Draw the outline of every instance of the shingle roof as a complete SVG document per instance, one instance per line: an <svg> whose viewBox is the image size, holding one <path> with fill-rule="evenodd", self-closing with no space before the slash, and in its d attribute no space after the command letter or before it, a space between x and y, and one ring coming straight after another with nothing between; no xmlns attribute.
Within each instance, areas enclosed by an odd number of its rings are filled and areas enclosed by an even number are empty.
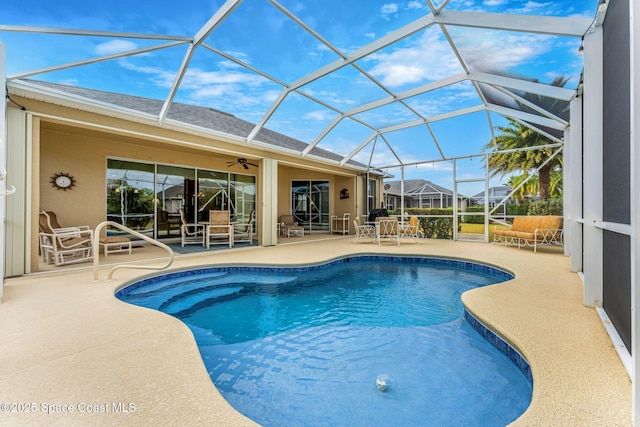
<svg viewBox="0 0 640 427"><path fill-rule="evenodd" d="M256 125L224 112L211 108L173 102L166 118L179 122L243 138L247 138ZM33 85L35 85L53 89L88 101L96 101L101 103L157 116L163 107L163 101L155 99L85 88L81 87L28 79L21 80ZM302 152L308 144L280 133L264 128L257 135L256 140L280 148ZM334 161L340 161L343 157L335 153L315 147L308 153L317 157ZM353 161L348 161L349 165L367 169L366 165Z"/></svg>
<svg viewBox="0 0 640 427"><path fill-rule="evenodd" d="M433 182L422 179L415 179L411 180L405 180L404 185L404 189L405 195L413 195L417 196L420 194L443 194L453 196L453 191L433 183ZM385 181L385 184L389 184L391 187L387 190L387 194L397 195L401 195L401 181Z"/></svg>
<svg viewBox="0 0 640 427"><path fill-rule="evenodd" d="M488 193L490 197L500 197L505 198L512 190L512 186L494 186L490 187ZM484 190L470 197L473 198L484 198Z"/></svg>

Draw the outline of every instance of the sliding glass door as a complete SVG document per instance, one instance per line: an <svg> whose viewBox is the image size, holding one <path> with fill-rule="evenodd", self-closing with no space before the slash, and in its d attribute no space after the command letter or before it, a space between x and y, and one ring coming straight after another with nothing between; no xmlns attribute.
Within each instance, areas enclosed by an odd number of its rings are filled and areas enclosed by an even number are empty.
<svg viewBox="0 0 640 427"><path fill-rule="evenodd" d="M107 159L107 219L117 222L156 239L180 238L180 210L183 209L187 222L209 221L209 210L230 210L232 221L245 222L249 219L251 211L256 209L256 180L255 176L169 165L140 163L127 160ZM109 231L110 235L121 232L114 229Z"/></svg>
<svg viewBox="0 0 640 427"><path fill-rule="evenodd" d="M292 181L291 199L292 213L295 221L309 232L318 231L328 232L330 228L329 201L329 181Z"/></svg>

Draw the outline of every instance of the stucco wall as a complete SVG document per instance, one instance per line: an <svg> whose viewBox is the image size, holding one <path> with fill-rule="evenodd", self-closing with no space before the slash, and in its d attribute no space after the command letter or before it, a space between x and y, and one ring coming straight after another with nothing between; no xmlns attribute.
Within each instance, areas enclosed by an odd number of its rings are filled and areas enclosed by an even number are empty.
<svg viewBox="0 0 640 427"><path fill-rule="evenodd" d="M181 166L203 168L222 171L241 172L227 166L226 161L235 161L235 157L190 150L176 150L175 147L125 137L93 132L85 132L81 134L44 127L41 132L40 196L38 209L55 211L62 225L71 225L86 224L94 227L106 218L106 162L109 157L145 162L155 162ZM73 176L77 184L70 190L65 191L54 188L50 183L52 175L58 172L65 172ZM257 173L256 169L247 171Z"/></svg>
<svg viewBox="0 0 640 427"><path fill-rule="evenodd" d="M355 213L356 205L356 198L352 196L355 192L355 177L351 177L337 176L332 174L314 170L284 166L280 166L278 173L278 216L282 215L291 214L291 183L295 180L311 180L328 181L330 188L330 215L341 215L346 212ZM340 200L340 192L343 188L348 190L350 196L349 199Z"/></svg>

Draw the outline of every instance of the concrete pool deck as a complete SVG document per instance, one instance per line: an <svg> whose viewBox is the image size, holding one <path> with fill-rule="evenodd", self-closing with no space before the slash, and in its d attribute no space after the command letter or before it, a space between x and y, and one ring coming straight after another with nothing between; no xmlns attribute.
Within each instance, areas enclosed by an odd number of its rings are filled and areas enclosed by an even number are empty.
<svg viewBox="0 0 640 427"><path fill-rule="evenodd" d="M159 425L248 426L256 424L232 409L212 385L190 330L179 320L159 312L126 304L115 299L114 292L125 283L151 273L143 270L117 270L112 281L106 281L108 267L100 268L101 281L94 283L90 263L76 268L31 275L5 280L4 301L0 306L0 425ZM543 248L535 255L532 250L486 244L431 240L403 241L400 247L387 244L379 246L364 241L353 244L351 236L324 240L291 242L272 247L256 247L177 257L171 269L223 264L276 264L315 263L346 255L363 253L412 254L464 258L495 265L515 273L515 280L466 292L462 301L475 316L517 348L531 364L534 381L533 398L530 407L513 425L576 426L631 426L631 383L595 310L582 305L582 284L577 274L569 272L569 259L557 248ZM152 260L162 254L151 248L134 251L136 259L149 259L149 265L163 265L164 260ZM132 259L127 255L111 255L109 261ZM6 403L15 404L8 409L19 412L6 412ZM45 414L46 408L56 413Z"/></svg>

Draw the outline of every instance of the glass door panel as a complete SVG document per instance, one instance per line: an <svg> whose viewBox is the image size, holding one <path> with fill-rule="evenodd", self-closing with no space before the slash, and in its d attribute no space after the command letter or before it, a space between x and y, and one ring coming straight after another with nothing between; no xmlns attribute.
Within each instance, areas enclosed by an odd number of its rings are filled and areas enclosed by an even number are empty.
<svg viewBox="0 0 640 427"><path fill-rule="evenodd" d="M113 221L153 238L154 220L154 169L153 165L120 160L107 159L107 220ZM107 229L108 235L121 234L121 230L112 227Z"/></svg>
<svg viewBox="0 0 640 427"><path fill-rule="evenodd" d="M228 173L203 170L198 170L198 194L197 201L198 221L209 221L209 210L229 210L233 213L233 206L230 206L229 190Z"/></svg>
<svg viewBox="0 0 640 427"><path fill-rule="evenodd" d="M164 165L157 165L156 193L157 206L156 215L156 235L158 239L174 237L180 237L180 217L179 210L183 209L185 213L185 218L189 221L195 217L194 201L195 189L195 169Z"/></svg>
<svg viewBox="0 0 640 427"><path fill-rule="evenodd" d="M323 231L330 232L329 198L329 181L311 181L311 206L310 231Z"/></svg>
<svg viewBox="0 0 640 427"><path fill-rule="evenodd" d="M329 210L329 181L292 181L292 213L296 222L310 232L315 231L329 231L330 227L329 224L330 219Z"/></svg>
<svg viewBox="0 0 640 427"><path fill-rule="evenodd" d="M244 223L248 222L251 211L256 210L256 180L254 176L235 174L230 174L230 196L231 204L234 208L232 212L232 220L237 222ZM257 221L253 223L255 228Z"/></svg>

